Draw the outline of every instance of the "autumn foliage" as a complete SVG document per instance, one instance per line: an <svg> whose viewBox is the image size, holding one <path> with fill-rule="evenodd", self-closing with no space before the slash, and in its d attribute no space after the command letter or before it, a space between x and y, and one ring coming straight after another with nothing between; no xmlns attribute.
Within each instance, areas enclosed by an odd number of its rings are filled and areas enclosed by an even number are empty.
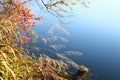
<svg viewBox="0 0 120 80"><path fill-rule="evenodd" d="M24 2L26 1L22 2L19 0L2 0L4 1L0 1L0 22L3 21L9 21L13 26L14 24L14 28L11 27L12 30L13 28L16 34L19 39L19 41L27 43L29 39L26 37L25 33L28 33L29 32L31 27L34 26L36 20L39 20L43 17L34 18L34 17L33 13L32 15L29 8L25 6L26 2ZM20 40L21 39L23 40Z"/></svg>

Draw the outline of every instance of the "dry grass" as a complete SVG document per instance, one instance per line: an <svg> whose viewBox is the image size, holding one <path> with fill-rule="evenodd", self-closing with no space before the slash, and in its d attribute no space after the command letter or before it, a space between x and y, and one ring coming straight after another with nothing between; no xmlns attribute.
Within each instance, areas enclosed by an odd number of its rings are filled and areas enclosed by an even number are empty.
<svg viewBox="0 0 120 80"><path fill-rule="evenodd" d="M79 69L79 73L78 73L74 76L69 75L65 70L67 69L69 65L66 63L60 60L51 59L51 58L45 55L42 55L41 53L40 57L36 58L34 54L32 56L26 55L25 55L21 53L17 50L8 45L0 45L0 58L1 56L0 61L0 80L71 80L73 77L73 80L78 80L81 78L81 79L81 80L85 80L83 79L82 78L84 78L86 74L87 71L88 73L88 69L86 67L82 66ZM78 77L77 78L74 79L74 77ZM76 79L78 78L79 76L79 79ZM76 67L76 64L75 65Z"/></svg>
<svg viewBox="0 0 120 80"><path fill-rule="evenodd" d="M31 57L28 55L24 55L20 53L19 53L16 51L11 47L7 45L6 45L2 47L1 46L0 53L0 76L1 80L46 80L44 79L51 80L69 80L67 79L71 77L66 73L68 72L63 72L64 67L66 67L68 66L61 61L58 61L50 58L50 57L43 55L42 55L38 58L37 59L34 55ZM8 50L10 51L7 51Z"/></svg>

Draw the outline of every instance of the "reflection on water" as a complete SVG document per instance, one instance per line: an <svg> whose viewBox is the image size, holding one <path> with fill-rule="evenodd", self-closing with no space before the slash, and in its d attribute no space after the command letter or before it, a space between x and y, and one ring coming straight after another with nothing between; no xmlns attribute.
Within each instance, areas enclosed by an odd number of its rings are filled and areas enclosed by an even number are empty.
<svg viewBox="0 0 120 80"><path fill-rule="evenodd" d="M68 31L64 28L61 26L57 24L54 24L58 27L56 28L54 28L52 27L45 32L41 34L34 34L37 35L37 39L37 42L35 42L35 40L34 41L33 43L33 39L35 39L36 39L36 38L33 38L32 38L30 43L27 45L29 45L29 49L30 53L31 54L35 53L35 55L39 56L41 53L46 55L50 57L59 61L61 61L66 64L68 68L66 69L70 72L72 71L74 74L79 68L79 64L78 64L71 59L73 57L77 57L75 58L82 56L82 55L83 54L78 51L68 49L67 51L66 47L66 43L68 43L67 37L66 39L64 36L57 34L54 33L54 32L56 29L61 31L65 34L63 35L69 35Z"/></svg>
<svg viewBox="0 0 120 80"><path fill-rule="evenodd" d="M59 33L55 33L53 32L49 34L44 34L40 35L38 39L41 42L36 43L35 46L39 48L39 53L44 53L48 55L53 58L58 58L58 55L60 58L58 59L63 59L64 62L65 60L67 64L69 62L67 61L73 60L72 65L74 61L75 62L78 64L83 64L88 67L89 67L91 73L92 79L93 80L120 80L120 75L119 68L120 70L120 65L119 61L120 57L119 52L120 54L120 38L119 34L114 33L114 34L109 31L105 31L101 29L93 28L91 27L84 23L79 25L79 26L75 24L71 23L71 24L66 25L69 26L68 30L70 34L71 35L67 38L62 35L59 35ZM76 26L76 29L73 29L73 26ZM81 26L81 28L78 27ZM52 30L55 31L57 30ZM85 26L82 26L83 25Z"/></svg>

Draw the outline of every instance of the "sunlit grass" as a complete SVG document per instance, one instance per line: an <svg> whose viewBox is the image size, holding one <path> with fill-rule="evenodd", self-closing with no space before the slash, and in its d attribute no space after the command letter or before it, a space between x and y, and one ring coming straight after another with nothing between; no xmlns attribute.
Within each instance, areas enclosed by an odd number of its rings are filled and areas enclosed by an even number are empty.
<svg viewBox="0 0 120 80"><path fill-rule="evenodd" d="M32 80L36 80L36 78L41 79L43 77L45 79L54 78L57 80L58 79L62 79L62 76L69 76L66 74L62 75L61 73L62 71L62 67L65 65L66 66L64 63L54 60L48 57L49 56L42 55L38 58L37 58L33 55L31 58L30 56L21 54L21 58L20 55L17 55L13 53L14 54L7 53L4 51L6 47L2 47L0 50L0 54L1 58L0 63L0 78L4 80L30 80L28 79ZM12 51L11 52L14 50L12 49L11 49Z"/></svg>

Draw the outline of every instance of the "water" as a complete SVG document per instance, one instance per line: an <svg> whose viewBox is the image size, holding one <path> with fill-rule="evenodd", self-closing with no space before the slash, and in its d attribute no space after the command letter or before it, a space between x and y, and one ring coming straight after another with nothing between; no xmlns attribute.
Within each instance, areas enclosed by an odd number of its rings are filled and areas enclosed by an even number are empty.
<svg viewBox="0 0 120 80"><path fill-rule="evenodd" d="M65 45L68 46L64 49L69 50L74 50L79 51L83 53L83 56L75 58L70 58L73 60L77 63L79 64L83 64L89 68L92 75L92 80L120 80L120 38L120 11L118 4L119 2L118 0L114 0L117 2L106 0L104 3L104 0L97 1L92 3L88 9L84 8L83 7L79 9L77 7L75 10L76 17L72 18L70 18L73 21L69 24L60 24L63 26L70 32L70 36L64 36L65 34L55 30L56 34L60 34L62 36L67 37L67 38L69 42ZM48 28L49 27L53 26L54 23L59 23L59 21L57 19L50 15L42 13L41 15L45 16L44 17L42 24L38 24L38 26L43 26L35 28L36 32L39 34L46 31ZM67 21L68 19L68 18L66 19ZM113 5L115 6L110 6ZM108 1L108 3L106 2Z"/></svg>
<svg viewBox="0 0 120 80"><path fill-rule="evenodd" d="M69 44L71 47L71 49L75 49L81 51L83 54L83 56L79 58L75 59L72 59L75 61L80 64L84 64L88 67L89 67L92 73L94 78L92 79L95 80L120 80L120 61L119 63L120 55L120 38L119 34L115 33L115 32L112 34L110 34L110 32L106 30L104 34L103 30L97 29L98 30L92 29L90 29L86 31L87 27L85 26L81 28L82 30L78 30L77 28L74 32L76 33L73 33L73 30L70 31L72 32L70 37ZM86 28L85 30L82 28Z"/></svg>
<svg viewBox="0 0 120 80"><path fill-rule="evenodd" d="M120 80L120 61L119 63L120 55L120 34L116 31L112 31L108 29L108 30L104 28L95 28L98 26L88 23L70 23L71 24L64 25L70 33L70 36L67 36L67 38L69 42L67 43L66 44L67 47L63 50L74 50L79 51L83 53L83 56L75 58L71 58L72 60L79 64L83 64L89 68L92 75L92 80ZM62 33L59 35L64 36ZM40 31L37 30L39 34ZM59 34L59 32L55 33L58 34ZM76 27L73 27L74 26Z"/></svg>

